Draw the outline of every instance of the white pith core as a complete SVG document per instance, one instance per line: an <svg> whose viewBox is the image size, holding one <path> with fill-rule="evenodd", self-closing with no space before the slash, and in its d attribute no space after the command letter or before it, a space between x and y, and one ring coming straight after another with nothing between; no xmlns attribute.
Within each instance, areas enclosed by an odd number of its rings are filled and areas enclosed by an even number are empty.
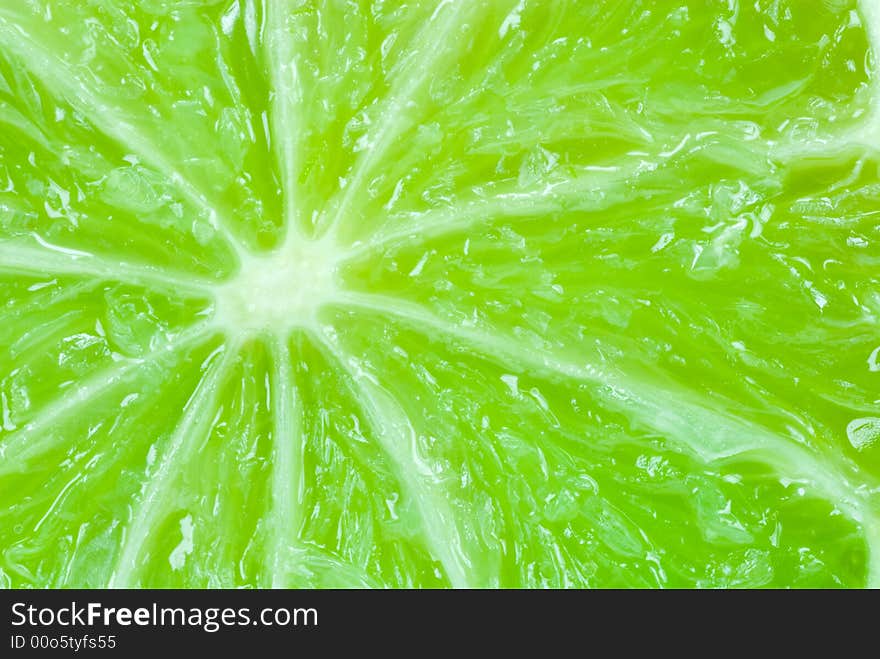
<svg viewBox="0 0 880 659"><path fill-rule="evenodd" d="M314 326L318 309L334 297L338 250L327 242L307 240L303 241L288 241L277 251L263 255L252 254L244 257L234 278L215 289L215 318L219 325L230 331L241 333L264 331L281 334L295 327Z"/></svg>

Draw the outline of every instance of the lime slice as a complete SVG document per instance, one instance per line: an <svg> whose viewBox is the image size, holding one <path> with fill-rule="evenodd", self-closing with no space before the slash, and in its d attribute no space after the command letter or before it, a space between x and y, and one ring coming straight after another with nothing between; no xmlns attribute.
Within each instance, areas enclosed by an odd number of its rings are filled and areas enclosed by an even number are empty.
<svg viewBox="0 0 880 659"><path fill-rule="evenodd" d="M880 145L880 4L873 0L719 2L503 0L425 2L245 0L31 0L0 7L0 585L7 587L362 587L794 587L880 585L880 248L878 152Z"/></svg>

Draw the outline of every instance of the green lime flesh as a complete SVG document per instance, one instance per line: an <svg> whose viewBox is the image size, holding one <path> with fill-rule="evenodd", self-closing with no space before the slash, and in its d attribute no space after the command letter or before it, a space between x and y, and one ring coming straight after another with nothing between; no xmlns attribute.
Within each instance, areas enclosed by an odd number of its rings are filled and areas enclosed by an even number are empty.
<svg viewBox="0 0 880 659"><path fill-rule="evenodd" d="M461 0L426 2L267 0L29 0L0 6L0 587L880 587L880 2L876 0L641 1L637 0Z"/></svg>

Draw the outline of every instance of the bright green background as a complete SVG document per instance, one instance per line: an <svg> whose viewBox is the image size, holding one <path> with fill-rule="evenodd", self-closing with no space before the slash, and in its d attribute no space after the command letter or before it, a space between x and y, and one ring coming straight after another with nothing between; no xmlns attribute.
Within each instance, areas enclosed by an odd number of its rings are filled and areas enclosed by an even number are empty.
<svg viewBox="0 0 880 659"><path fill-rule="evenodd" d="M880 5L874 0L532 1L24 0L0 8L0 586L284 586L723 587L880 585L880 176L880 96L871 41L880 46ZM307 266L282 271L253 293L255 317L239 323L220 313L238 269L273 248L292 263L333 260L333 287L320 287ZM289 319L262 327L269 305Z"/></svg>

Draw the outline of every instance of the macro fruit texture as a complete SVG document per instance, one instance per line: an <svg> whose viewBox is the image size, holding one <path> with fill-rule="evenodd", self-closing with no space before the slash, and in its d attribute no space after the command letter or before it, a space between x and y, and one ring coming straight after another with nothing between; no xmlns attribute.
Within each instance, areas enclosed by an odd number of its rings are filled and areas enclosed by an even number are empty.
<svg viewBox="0 0 880 659"><path fill-rule="evenodd" d="M0 586L80 586L653 587L880 586L880 180L877 161L880 144L880 2L835 0L446 0L439 2L244 0L7 0L0 9Z"/></svg>

